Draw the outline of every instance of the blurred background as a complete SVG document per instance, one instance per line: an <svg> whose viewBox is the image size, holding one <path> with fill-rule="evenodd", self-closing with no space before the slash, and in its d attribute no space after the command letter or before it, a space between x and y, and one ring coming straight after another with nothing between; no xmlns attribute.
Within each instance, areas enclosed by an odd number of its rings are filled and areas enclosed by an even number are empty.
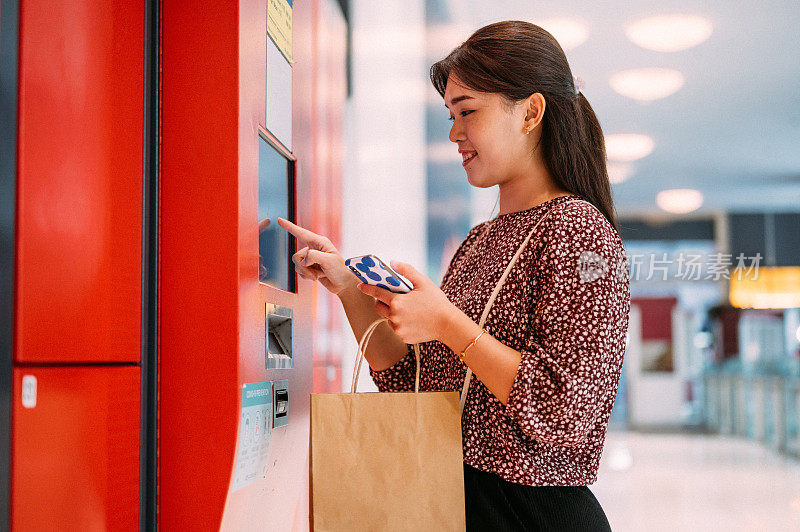
<svg viewBox="0 0 800 532"><path fill-rule="evenodd" d="M632 310L622 375L597 483L590 487L604 506L615 530L800 530L800 97L800 49L788 37L800 26L800 9L795 2L779 0L756 4L738 1L499 2L490 4L465 0L421 1L349 3L350 38L349 93L346 110L342 242L344 257L368 253L409 262L439 283L453 253L471 227L497 214L498 188L476 189L467 182L456 145L448 140L448 110L428 80L428 68L484 24L509 19L530 21L545 28L559 41L605 132L610 179L631 273ZM345 353L355 352L355 341L344 319ZM353 371L345 354L341 373Z"/></svg>

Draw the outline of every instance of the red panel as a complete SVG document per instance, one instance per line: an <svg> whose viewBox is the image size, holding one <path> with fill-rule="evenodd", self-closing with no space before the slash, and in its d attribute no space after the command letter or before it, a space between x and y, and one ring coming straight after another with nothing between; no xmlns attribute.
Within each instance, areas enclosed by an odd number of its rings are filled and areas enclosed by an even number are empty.
<svg viewBox="0 0 800 532"><path fill-rule="evenodd" d="M328 327L332 320L314 317L321 289L300 278L297 294L258 283L258 126L264 122L266 90L266 0L194 3L177 0L162 1L161 74L160 307L159 416L159 527L164 530L308 530L308 465L309 395L312 390L313 326ZM336 41L313 33L327 23L317 0L293 4L293 153L297 158L297 218L300 225L327 234L338 244L340 216L339 187L340 159L323 161L325 151L341 156L341 126L326 125L324 129L314 132L320 121L341 121L340 111L327 112L328 106L344 107L346 29L341 21L335 28ZM229 490L234 460L242 383L289 379L290 424L272 431L267 477L233 492ZM266 370L264 301L294 308L294 369ZM337 45L337 63L323 69L314 50ZM311 216L321 210L334 210L324 217Z"/></svg>
<svg viewBox="0 0 800 532"><path fill-rule="evenodd" d="M140 355L141 234L143 133L143 2L111 0L35 0L20 3L19 152L16 337L17 342L16 361L139 361Z"/></svg>
<svg viewBox="0 0 800 532"><path fill-rule="evenodd" d="M738 324L743 314L740 309L733 308L729 309L723 309L720 313L717 319L721 328L721 341L716 344L717 360L723 360L730 357L735 356L739 353L739 345Z"/></svg>
<svg viewBox="0 0 800 532"><path fill-rule="evenodd" d="M40 530L138 530L139 504L140 368L133 366L95 367L14 368L12 448L12 528L19 531ZM22 375L34 375L37 380L37 398L35 408L23 408L20 398Z"/></svg>
<svg viewBox="0 0 800 532"><path fill-rule="evenodd" d="M640 307L642 318L642 340L672 340L672 318L671 314L672 310L677 304L677 298L672 297L670 298L636 298L632 299L632 303Z"/></svg>
<svg viewBox="0 0 800 532"><path fill-rule="evenodd" d="M159 346L159 530L219 530L233 466L240 401L238 343L239 260L238 235L239 218L238 191L238 11L237 2L187 2L183 0L166 0L161 3L162 23L161 52L161 124ZM249 256L253 271L252 285L257 287L257 216L251 220L255 244ZM264 321L264 306L252 308Z"/></svg>

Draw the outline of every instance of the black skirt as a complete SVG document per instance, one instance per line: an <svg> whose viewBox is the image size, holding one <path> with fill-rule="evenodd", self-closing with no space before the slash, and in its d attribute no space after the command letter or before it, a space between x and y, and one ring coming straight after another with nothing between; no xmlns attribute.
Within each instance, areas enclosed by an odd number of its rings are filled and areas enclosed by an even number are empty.
<svg viewBox="0 0 800 532"><path fill-rule="evenodd" d="M481 471L464 463L466 531L567 531L572 532L585 531L589 532L610 531L610 525L599 502L587 486L547 486L535 487L509 482L494 474Z"/></svg>

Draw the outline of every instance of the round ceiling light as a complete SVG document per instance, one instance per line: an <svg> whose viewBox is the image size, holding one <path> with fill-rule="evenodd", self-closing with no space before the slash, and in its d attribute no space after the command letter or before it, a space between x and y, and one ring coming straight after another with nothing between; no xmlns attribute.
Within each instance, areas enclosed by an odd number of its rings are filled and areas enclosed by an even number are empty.
<svg viewBox="0 0 800 532"><path fill-rule="evenodd" d="M679 214L683 214L691 212L699 208L703 203L703 196L700 191L693 189L667 189L659 192L656 197L656 202L659 208L667 212Z"/></svg>
<svg viewBox="0 0 800 532"><path fill-rule="evenodd" d="M640 159L650 154L654 148L654 142L652 138L646 135L636 134L613 134L605 136L605 141L607 157L611 160L623 162L628 162Z"/></svg>
<svg viewBox="0 0 800 532"><path fill-rule="evenodd" d="M553 18L535 21L535 24L541 27L553 35L564 51L575 48L587 40L589 33L586 25L573 19L563 18Z"/></svg>
<svg viewBox="0 0 800 532"><path fill-rule="evenodd" d="M615 73L610 77L609 82L612 88L621 95L641 101L651 101L663 98L673 94L679 90L684 84L684 77L682 73L676 70L663 68L641 68L625 70Z"/></svg>
<svg viewBox="0 0 800 532"><path fill-rule="evenodd" d="M610 184L618 184L623 182L631 176L633 172L633 165L629 163L608 162L607 168Z"/></svg>
<svg viewBox="0 0 800 532"><path fill-rule="evenodd" d="M711 22L706 18L693 15L675 14L671 15L661 15L644 18L632 23L627 26L625 31L628 38L637 45L647 49L663 52L673 52L688 49L701 43L709 38L713 30Z"/></svg>

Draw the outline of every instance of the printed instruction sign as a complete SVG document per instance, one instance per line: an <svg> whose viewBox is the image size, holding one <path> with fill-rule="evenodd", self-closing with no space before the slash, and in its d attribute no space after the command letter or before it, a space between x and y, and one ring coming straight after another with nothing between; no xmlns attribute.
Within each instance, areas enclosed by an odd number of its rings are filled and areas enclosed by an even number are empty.
<svg viewBox="0 0 800 532"><path fill-rule="evenodd" d="M231 490L234 491L243 487L258 479L265 478L268 462L273 412L272 381L256 383L244 383L242 390L242 403L238 437L238 444L233 483Z"/></svg>
<svg viewBox="0 0 800 532"><path fill-rule="evenodd" d="M268 35L274 42L290 64L293 62L292 53L292 0L267 0L267 31Z"/></svg>

